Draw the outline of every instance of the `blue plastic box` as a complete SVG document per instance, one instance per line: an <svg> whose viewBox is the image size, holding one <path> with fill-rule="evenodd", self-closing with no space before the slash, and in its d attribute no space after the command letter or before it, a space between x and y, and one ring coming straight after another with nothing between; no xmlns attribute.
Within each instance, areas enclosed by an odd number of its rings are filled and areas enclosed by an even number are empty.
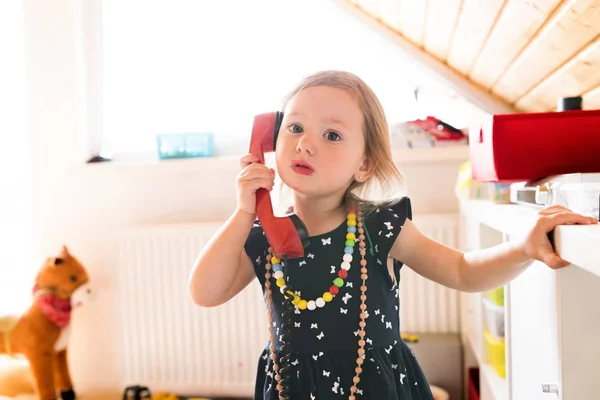
<svg viewBox="0 0 600 400"><path fill-rule="evenodd" d="M214 154L214 137L213 133L181 133L177 134L160 134L156 136L157 144L157 151L160 159L176 159L185 158L212 157Z"/></svg>

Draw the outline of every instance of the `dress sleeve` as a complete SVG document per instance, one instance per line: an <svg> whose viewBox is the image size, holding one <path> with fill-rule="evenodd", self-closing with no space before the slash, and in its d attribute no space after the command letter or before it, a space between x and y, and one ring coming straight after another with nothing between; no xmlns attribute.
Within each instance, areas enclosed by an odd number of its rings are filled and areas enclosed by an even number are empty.
<svg viewBox="0 0 600 400"><path fill-rule="evenodd" d="M387 258L389 253L407 218L412 220L412 213L411 202L408 197L403 197L394 203L386 207L376 209L369 217L370 222L366 224L368 231L368 235L373 246L375 246L375 251L383 258Z"/></svg>

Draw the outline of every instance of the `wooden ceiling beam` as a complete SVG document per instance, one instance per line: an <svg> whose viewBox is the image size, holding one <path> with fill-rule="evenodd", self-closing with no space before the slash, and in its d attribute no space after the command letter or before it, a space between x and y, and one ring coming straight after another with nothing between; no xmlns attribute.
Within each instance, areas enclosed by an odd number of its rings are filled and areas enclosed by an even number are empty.
<svg viewBox="0 0 600 400"><path fill-rule="evenodd" d="M385 24L380 20L373 17L348 0L329 0L336 4L339 8L360 21L389 41L397 48L431 75L450 88L461 94L465 98L485 111L492 114L508 114L517 112L516 108L496 97L486 90L472 82L468 78L454 70L446 64L428 53L405 38L399 33Z"/></svg>

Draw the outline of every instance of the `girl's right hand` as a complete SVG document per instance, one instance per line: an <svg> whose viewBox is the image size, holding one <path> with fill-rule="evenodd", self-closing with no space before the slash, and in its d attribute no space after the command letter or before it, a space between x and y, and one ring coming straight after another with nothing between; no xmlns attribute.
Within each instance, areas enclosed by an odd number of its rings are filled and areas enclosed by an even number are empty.
<svg viewBox="0 0 600 400"><path fill-rule="evenodd" d="M271 191L274 184L274 171L263 164L259 163L259 158L252 154L248 154L240 159L240 165L242 170L237 177L237 205L238 209L253 215L256 215L256 191L261 188Z"/></svg>

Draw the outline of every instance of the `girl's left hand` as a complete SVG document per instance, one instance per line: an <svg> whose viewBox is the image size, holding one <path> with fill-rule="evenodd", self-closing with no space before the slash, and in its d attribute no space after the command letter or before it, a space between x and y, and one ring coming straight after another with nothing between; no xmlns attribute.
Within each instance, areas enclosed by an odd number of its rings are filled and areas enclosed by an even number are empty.
<svg viewBox="0 0 600 400"><path fill-rule="evenodd" d="M583 225L599 223L596 218L584 216L573 212L564 206L558 205L553 205L543 209L539 213L539 217L535 225L526 238L524 244L524 250L526 255L531 259L541 261L553 269L565 268L569 263L558 256L554 250L550 241L548 235L556 226L561 225L581 224Z"/></svg>

